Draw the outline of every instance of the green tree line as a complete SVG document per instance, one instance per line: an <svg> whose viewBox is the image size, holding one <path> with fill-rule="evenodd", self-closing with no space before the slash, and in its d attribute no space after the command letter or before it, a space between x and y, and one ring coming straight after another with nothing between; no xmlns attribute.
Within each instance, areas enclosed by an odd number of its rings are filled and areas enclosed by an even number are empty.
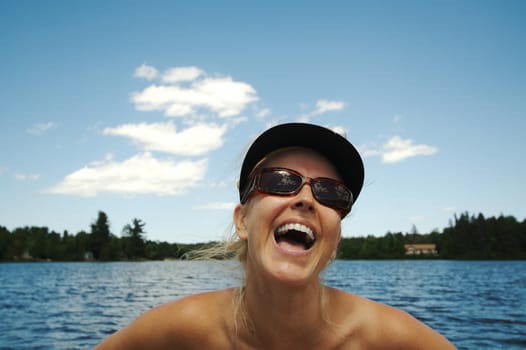
<svg viewBox="0 0 526 350"><path fill-rule="evenodd" d="M146 238L145 224L142 220L135 218L123 227L121 237L117 237L110 230L109 220L106 213L99 211L97 218L90 226L90 232L81 231L73 235L65 231L61 234L50 230L46 227L27 227L17 228L11 231L0 225L0 261L80 261L91 260L102 261L183 259L189 252L205 247L213 242L205 243L187 244L152 241ZM441 232L435 231L423 234L417 232L416 227L409 233L393 233L389 232L382 237L375 236L342 238L338 253L339 259L394 259L407 258L404 245L423 243L436 245L438 254L425 258L458 259L526 259L526 220L519 222L512 216L503 216L486 218L481 214L475 216L464 213L459 216L455 215L447 227Z"/></svg>
<svg viewBox="0 0 526 350"><path fill-rule="evenodd" d="M150 260L181 259L190 251L204 247L205 243L187 244L180 244L146 240L145 223L141 220L136 218L122 228L122 237L118 237L111 232L108 216L103 211L99 211L97 218L90 226L90 232L81 231L75 234L65 231L61 234L50 230L46 227L28 227L16 228L11 232L4 227L0 225L0 261L84 261L88 260L105 261L134 260Z"/></svg>
<svg viewBox="0 0 526 350"><path fill-rule="evenodd" d="M411 258L471 259L526 259L526 219L520 222L513 216L503 216L485 218L482 214L470 216L467 212L455 217L442 232L435 231L425 234L419 234L414 226L411 233L388 233L382 237L369 236L365 237L347 238L342 239L339 248L338 257L342 259L389 259L410 258L405 253L405 244L435 244L438 254L431 256L427 255L411 256Z"/></svg>

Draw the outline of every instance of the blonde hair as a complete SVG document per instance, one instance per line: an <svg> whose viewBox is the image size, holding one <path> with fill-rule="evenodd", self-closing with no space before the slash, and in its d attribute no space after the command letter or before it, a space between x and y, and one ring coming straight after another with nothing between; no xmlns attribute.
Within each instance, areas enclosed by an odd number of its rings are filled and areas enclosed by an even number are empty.
<svg viewBox="0 0 526 350"><path fill-rule="evenodd" d="M213 243L202 248L186 253L185 258L192 260L220 261L229 260L237 260L240 264L234 268L241 268L243 272L240 276L240 284L235 288L232 301L234 325L237 334L240 322L243 327L250 328L250 324L247 320L247 316L243 306L245 295L246 276L244 272L246 263L248 247L246 240L240 240L233 228L233 224L231 224L229 230L230 231L222 241Z"/></svg>

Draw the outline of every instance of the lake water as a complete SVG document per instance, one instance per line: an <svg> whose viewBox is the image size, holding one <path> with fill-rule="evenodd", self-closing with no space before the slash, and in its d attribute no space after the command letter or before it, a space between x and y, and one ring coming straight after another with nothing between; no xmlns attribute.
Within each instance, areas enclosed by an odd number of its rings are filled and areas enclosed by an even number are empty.
<svg viewBox="0 0 526 350"><path fill-rule="evenodd" d="M221 264L208 262L172 261L168 262L64 263L0 263L0 349L90 349L108 335L126 325L144 311L162 303L196 292L234 286L238 284L235 272ZM324 272L327 284L403 309L445 335L460 349L526 349L526 261L505 262L501 261L336 261Z"/></svg>

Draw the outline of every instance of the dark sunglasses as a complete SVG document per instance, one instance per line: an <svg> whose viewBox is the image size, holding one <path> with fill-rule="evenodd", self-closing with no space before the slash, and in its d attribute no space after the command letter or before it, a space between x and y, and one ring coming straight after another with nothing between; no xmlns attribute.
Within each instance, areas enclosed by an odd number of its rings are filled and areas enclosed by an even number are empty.
<svg viewBox="0 0 526 350"><path fill-rule="evenodd" d="M241 199L241 203L245 203L248 199L249 195L254 191L273 195L286 196L299 193L302 188L305 184L309 184L314 198L320 203L326 206L333 208L342 212L342 218L349 212L353 203L353 196L351 191L342 183L336 180L328 178L320 177L314 179L304 176L298 172L287 168L277 168L264 168L257 172Z"/></svg>

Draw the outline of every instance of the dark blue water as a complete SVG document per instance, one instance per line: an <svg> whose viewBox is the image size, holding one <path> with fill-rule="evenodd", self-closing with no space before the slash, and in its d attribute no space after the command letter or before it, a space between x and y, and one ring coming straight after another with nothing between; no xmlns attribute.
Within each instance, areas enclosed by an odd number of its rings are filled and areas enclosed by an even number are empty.
<svg viewBox="0 0 526 350"><path fill-rule="evenodd" d="M206 262L174 261L170 262L112 263L38 263L24 264L14 263L0 264L0 349L89 349L110 334L126 325L149 308L192 293L238 285L236 273L224 265ZM526 262L396 261L336 261L326 270L325 279L328 284L405 310L445 335L460 349L526 349Z"/></svg>

